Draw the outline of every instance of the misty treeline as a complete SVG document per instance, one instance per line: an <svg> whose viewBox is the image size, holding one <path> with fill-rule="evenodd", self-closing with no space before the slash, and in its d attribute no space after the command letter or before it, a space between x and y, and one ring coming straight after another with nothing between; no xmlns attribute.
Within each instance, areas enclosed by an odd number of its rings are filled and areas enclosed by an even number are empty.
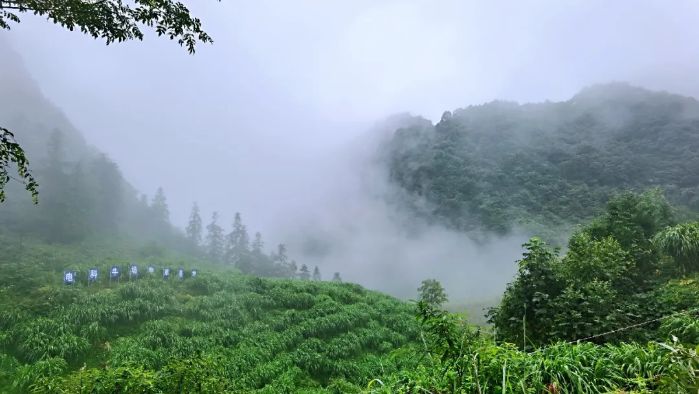
<svg viewBox="0 0 699 394"><path fill-rule="evenodd" d="M147 259L162 258L175 252L183 256L191 256L197 259L230 266L252 275L322 280L319 267L308 268L305 264L299 265L287 255L286 246L280 243L272 253L265 252L262 236L258 231L251 240L238 212L229 233L219 223L218 214L214 213L211 222L203 228L199 208L195 205L185 233L171 225L166 193L159 187L151 198L136 192L123 178L116 164L103 154L74 146L61 131L56 129L48 137L45 152L35 155L41 159L34 162L34 173L40 184L41 203L36 205L25 195L21 184L10 184L7 190L9 198L0 213L0 232L10 235L19 243L26 239L39 239L50 244L81 244L99 242L121 243L136 249L128 255ZM333 280L340 281L340 273L334 273ZM86 151L83 155L66 153Z"/></svg>
<svg viewBox="0 0 699 394"><path fill-rule="evenodd" d="M194 202L185 231L187 241L196 252L205 256L208 261L238 268L243 273L261 276L295 278L318 281L323 280L318 266L315 266L311 272L306 264L299 265L288 256L286 245L282 243L269 253L265 253L265 245L261 232L256 232L251 240L251 238L239 212L236 211L231 230L227 234L221 225L218 212L213 212L209 223L204 227L198 204ZM332 281L341 282L341 277L339 272L334 272Z"/></svg>
<svg viewBox="0 0 699 394"><path fill-rule="evenodd" d="M694 99L615 83L587 88L567 101L520 105L516 103L497 101L444 113L441 121L434 125L424 119L414 118L397 130L385 148L385 158L392 181L406 191L405 203L428 220L438 220L465 231L485 230L503 233L519 227L527 232L555 236L600 213L611 195L624 190L642 191L650 187L662 187L671 201L682 209L699 211L699 114L699 103Z"/></svg>

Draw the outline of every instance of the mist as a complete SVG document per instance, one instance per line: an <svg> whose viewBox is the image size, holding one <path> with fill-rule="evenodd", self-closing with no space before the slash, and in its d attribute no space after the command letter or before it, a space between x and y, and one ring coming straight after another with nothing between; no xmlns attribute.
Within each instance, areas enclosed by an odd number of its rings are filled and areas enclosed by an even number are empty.
<svg viewBox="0 0 699 394"><path fill-rule="evenodd" d="M228 228L235 212L241 212L250 230L265 233L268 250L282 242L289 244L289 254L299 262L319 266L326 279L339 270L345 280L410 298L422 279L433 277L442 281L452 298L487 298L499 294L516 269L514 262L528 233L476 240L437 224L420 222L391 202L397 193L374 157L388 130L376 126L392 114L408 112L437 122L443 111L498 99L531 102L568 99L583 87L600 82L619 81L699 97L699 81L693 76L699 68L699 31L695 27L699 4L689 1L672 3L648 1L492 2L482 3L410 1L296 2L268 1L240 2L226 1L189 4L216 42L199 48L192 57L174 43L148 36L145 41L108 46L28 15L8 32L1 32L20 55L47 98L61 108L91 144L110 155L137 189L150 195L161 185L166 192L173 222L183 228L193 201L202 207L205 223L213 211L220 211Z"/></svg>

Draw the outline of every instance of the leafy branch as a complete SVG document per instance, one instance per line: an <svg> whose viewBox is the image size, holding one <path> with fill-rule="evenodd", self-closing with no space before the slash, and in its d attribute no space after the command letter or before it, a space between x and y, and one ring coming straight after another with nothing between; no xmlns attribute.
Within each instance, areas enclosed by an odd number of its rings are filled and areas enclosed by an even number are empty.
<svg viewBox="0 0 699 394"><path fill-rule="evenodd" d="M142 40L144 36L142 26L154 29L158 36L166 36L187 48L189 53L194 53L197 42L212 43L213 39L202 29L200 19L191 16L187 7L180 2L169 0L134 0L130 5L121 0L18 0L6 1L0 0L0 29L10 29L9 22L20 23L18 14L30 12L35 15L47 17L50 21L70 30L78 29L96 39L100 38L105 40L107 44L135 39Z"/></svg>
<svg viewBox="0 0 699 394"><path fill-rule="evenodd" d="M29 168L29 162L22 147L16 141L13 133L6 128L0 127L0 202L4 202L5 198L5 185L11 180L15 180L24 184L26 190L31 193L33 202L38 204L38 185ZM16 167L16 170L20 178L16 178L9 174L9 170L12 166Z"/></svg>

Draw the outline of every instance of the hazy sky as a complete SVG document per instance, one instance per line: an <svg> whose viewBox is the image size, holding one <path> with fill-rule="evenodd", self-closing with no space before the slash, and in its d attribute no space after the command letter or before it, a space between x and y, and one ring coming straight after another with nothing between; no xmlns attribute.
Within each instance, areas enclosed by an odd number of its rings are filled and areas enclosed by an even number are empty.
<svg viewBox="0 0 699 394"><path fill-rule="evenodd" d="M347 144L360 146L370 125L393 113L407 111L437 120L444 110L496 99L534 101L567 99L586 84L622 81L699 97L699 1L380 1L376 0L328 1L197 1L187 1L216 42L199 47L194 57L172 42L147 36L146 41L108 46L76 32L67 31L27 14L22 23L1 34L10 40L49 99L61 107L92 144L113 157L132 184L150 195L160 185L166 189L175 223L183 225L192 202L197 200L207 216L214 209L221 211L227 223L238 209L253 230L260 229L274 242L294 237L298 222L322 214L325 223L341 223L348 215L333 216L348 198L357 201L357 174L346 169L348 162L337 161ZM502 259L509 260L518 252L515 245Z"/></svg>

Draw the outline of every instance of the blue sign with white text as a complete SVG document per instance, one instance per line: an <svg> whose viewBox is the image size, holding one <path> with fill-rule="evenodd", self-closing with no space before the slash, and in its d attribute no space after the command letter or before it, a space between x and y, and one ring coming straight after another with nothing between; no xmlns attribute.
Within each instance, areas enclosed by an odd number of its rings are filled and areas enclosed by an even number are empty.
<svg viewBox="0 0 699 394"><path fill-rule="evenodd" d="M170 275L170 268L164 268L163 271L163 277L164 279L168 279Z"/></svg>
<svg viewBox="0 0 699 394"><path fill-rule="evenodd" d="M96 268L90 268L88 272L88 280L89 282L93 282L97 280L98 278L98 269Z"/></svg>
<svg viewBox="0 0 699 394"><path fill-rule="evenodd" d="M112 266L112 267L110 270L110 278L114 279L118 279L120 275L120 271L118 267L116 266Z"/></svg>
<svg viewBox="0 0 699 394"><path fill-rule="evenodd" d="M65 271L64 274L64 283L70 285L74 284L75 282L75 273L72 271Z"/></svg>

